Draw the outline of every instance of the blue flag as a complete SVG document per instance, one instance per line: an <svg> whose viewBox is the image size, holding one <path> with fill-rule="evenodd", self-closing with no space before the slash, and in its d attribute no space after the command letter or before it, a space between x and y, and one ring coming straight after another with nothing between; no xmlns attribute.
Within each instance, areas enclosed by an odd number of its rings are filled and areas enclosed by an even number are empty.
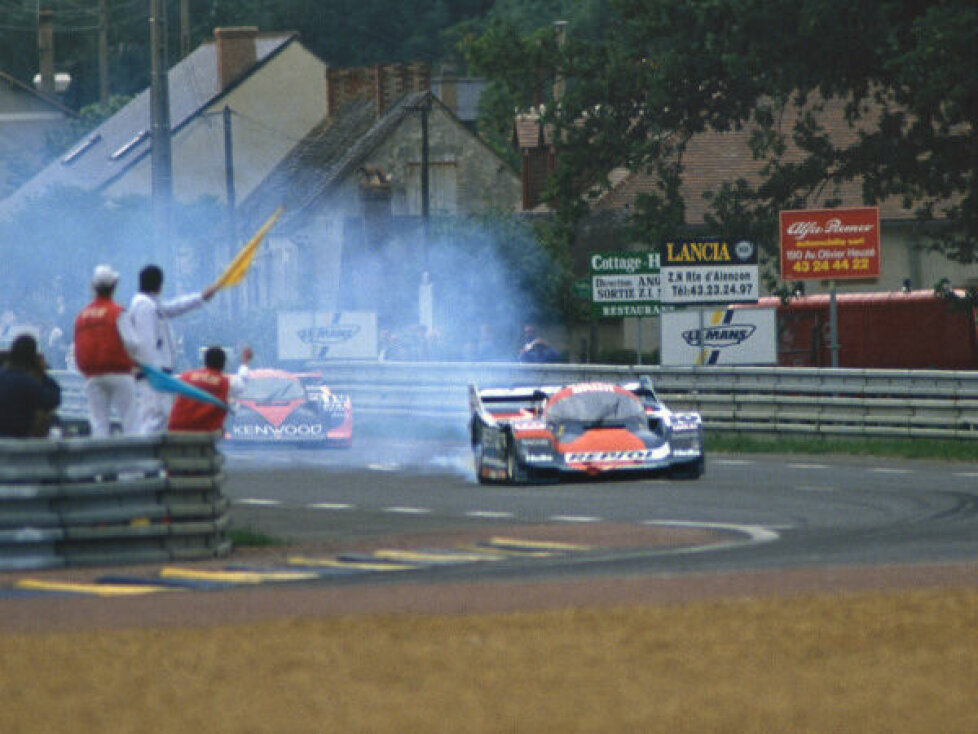
<svg viewBox="0 0 978 734"><path fill-rule="evenodd" d="M212 394L186 382L173 375L151 366L144 364L138 365L145 375L151 387L158 391L175 393L196 400L212 404L227 410L228 405Z"/></svg>

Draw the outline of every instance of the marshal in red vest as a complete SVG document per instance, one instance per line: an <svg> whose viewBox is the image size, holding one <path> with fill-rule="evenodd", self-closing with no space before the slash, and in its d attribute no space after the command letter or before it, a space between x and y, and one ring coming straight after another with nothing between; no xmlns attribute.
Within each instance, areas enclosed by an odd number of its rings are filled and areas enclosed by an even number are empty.
<svg viewBox="0 0 978 734"><path fill-rule="evenodd" d="M74 332L74 357L80 371L87 376L93 376L105 374L123 374L131 371L134 364L124 347L118 330L117 321L124 309L110 298L100 296L83 309L76 318Z"/></svg>
<svg viewBox="0 0 978 734"><path fill-rule="evenodd" d="M193 399L179 394L174 401L169 420L168 430L175 431L212 432L221 430L227 410L218 406ZM182 380L213 395L226 404L228 400L230 385L230 378L218 370L207 368L198 368L184 372L179 376Z"/></svg>

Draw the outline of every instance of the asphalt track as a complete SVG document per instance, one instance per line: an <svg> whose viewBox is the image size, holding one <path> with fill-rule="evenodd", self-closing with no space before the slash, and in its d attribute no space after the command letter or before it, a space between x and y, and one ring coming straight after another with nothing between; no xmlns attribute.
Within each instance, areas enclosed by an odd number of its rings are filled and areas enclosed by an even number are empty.
<svg viewBox="0 0 978 734"><path fill-rule="evenodd" d="M232 526L250 528L294 543L369 544L370 540L409 534L485 531L488 536L496 526L621 526L705 529L713 532L710 542L674 547L634 548L559 555L553 558L513 559L506 563L434 566L411 573L433 582L503 578L524 580L655 574L683 574L857 566L889 566L970 562L978 558L978 464L854 457L805 457L782 455L708 456L706 475L698 480L591 481L537 486L481 486L474 481L470 453L463 439L395 440L359 436L354 448L346 450L276 447L224 448L228 478L224 489L232 501ZM342 583L383 583L392 580L389 574L358 574Z"/></svg>

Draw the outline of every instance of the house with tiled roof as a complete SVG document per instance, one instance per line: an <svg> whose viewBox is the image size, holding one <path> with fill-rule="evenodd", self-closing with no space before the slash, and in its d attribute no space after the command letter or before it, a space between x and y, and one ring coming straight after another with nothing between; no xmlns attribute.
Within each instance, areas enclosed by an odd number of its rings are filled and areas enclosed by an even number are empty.
<svg viewBox="0 0 978 734"><path fill-rule="evenodd" d="M10 75L0 71L0 199L14 191L24 179L39 171L51 157L49 138L63 135L76 113L64 105L55 97L40 91Z"/></svg>
<svg viewBox="0 0 978 734"><path fill-rule="evenodd" d="M237 197L247 196L289 152L324 116L326 65L302 45L295 33L259 33L257 28L216 28L213 40L203 43L167 72L171 138L173 194L175 201L189 203L208 196L226 204L228 191L222 111L227 107L232 112L231 129L234 152L233 184ZM62 186L102 192L110 198L151 194L150 89L146 89L70 148L0 204L0 216L11 213L34 198Z"/></svg>
<svg viewBox="0 0 978 734"><path fill-rule="evenodd" d="M284 206L284 213L253 269L251 302L278 309L299 308L321 311L376 311L381 323L395 328L418 321L418 286L423 274L426 223L441 219L464 218L492 211L515 213L519 208L520 184L516 171L479 138L455 112L431 92L428 68L421 65L391 65L362 69L330 70L327 76L327 116L302 140L240 207L251 217L247 227L255 228L275 207ZM427 161L427 208L423 201L422 166Z"/></svg>

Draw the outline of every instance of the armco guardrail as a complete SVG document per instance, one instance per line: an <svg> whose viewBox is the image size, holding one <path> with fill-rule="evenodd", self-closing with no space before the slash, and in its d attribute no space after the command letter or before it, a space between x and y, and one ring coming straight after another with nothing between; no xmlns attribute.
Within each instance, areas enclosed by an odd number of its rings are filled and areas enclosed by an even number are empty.
<svg viewBox="0 0 978 734"><path fill-rule="evenodd" d="M223 494L223 457L215 450L215 436L203 434L172 434L150 437L123 437L103 440L85 439L54 439L0 440L0 570L13 570L195 559L227 555L232 547L225 534L231 504Z"/></svg>
<svg viewBox="0 0 978 734"><path fill-rule="evenodd" d="M471 383L487 386L546 384L591 380L630 380L641 374L650 374L662 399L674 409L700 411L707 430L739 432L812 435L978 439L978 372L727 367L662 368L658 367L560 364L528 365L501 363L401 363L333 362L316 366L334 391L350 393L356 416L389 416L393 421L408 418L442 418L463 424L468 414L466 386Z"/></svg>
<svg viewBox="0 0 978 734"><path fill-rule="evenodd" d="M927 437L978 440L978 371L873 370L754 367L659 367L563 364L527 365L512 363L412 363L337 361L308 366L322 371L325 380L335 391L351 394L355 416L396 420L423 419L451 422L464 428L468 413L467 384L487 386L550 384L591 380L630 380L641 374L650 374L662 399L673 408L700 411L708 431L835 436L858 435L870 437ZM63 380L63 406L85 404L70 395L81 390L80 381Z"/></svg>

